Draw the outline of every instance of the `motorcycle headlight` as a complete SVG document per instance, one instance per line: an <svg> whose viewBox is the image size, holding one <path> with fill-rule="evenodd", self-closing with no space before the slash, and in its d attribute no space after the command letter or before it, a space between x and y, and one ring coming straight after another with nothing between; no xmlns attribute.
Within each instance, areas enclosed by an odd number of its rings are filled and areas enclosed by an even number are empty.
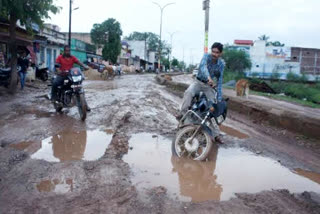
<svg viewBox="0 0 320 214"><path fill-rule="evenodd" d="M73 83L74 82L78 82L82 80L82 76L80 75L78 76L72 76Z"/></svg>

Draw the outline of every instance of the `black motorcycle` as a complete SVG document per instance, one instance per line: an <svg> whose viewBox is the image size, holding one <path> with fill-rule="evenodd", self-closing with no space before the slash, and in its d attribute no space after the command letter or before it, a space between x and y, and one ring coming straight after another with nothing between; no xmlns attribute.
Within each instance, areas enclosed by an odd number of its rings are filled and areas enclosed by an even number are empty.
<svg viewBox="0 0 320 214"><path fill-rule="evenodd" d="M49 73L48 69L47 67L41 68L39 67L43 64L39 64L39 66L37 66L34 64L33 63L32 67L35 68L35 74L36 78L41 79L43 81L47 81L49 77L48 73Z"/></svg>
<svg viewBox="0 0 320 214"><path fill-rule="evenodd" d="M84 79L84 77L82 73L79 69L71 69L68 73L67 77L64 81L63 85L59 86L58 87L57 94L57 98L55 102L54 101L54 106L57 112L62 112L60 111L64 108L70 108L76 105L77 105L81 120L83 121L86 119L87 111L87 106L84 95L84 91L82 86L82 82Z"/></svg>
<svg viewBox="0 0 320 214"><path fill-rule="evenodd" d="M0 86L4 86L4 87L8 88L9 84L10 84L11 72L11 67L3 67L1 68L0 66ZM22 68L19 66L17 66L17 72ZM19 81L19 80L17 77L17 85Z"/></svg>
<svg viewBox="0 0 320 214"><path fill-rule="evenodd" d="M217 99L212 101L207 99L206 95L202 91L193 97L192 103L188 111L182 118L179 123L178 127L179 131L177 132L176 137L172 144L172 150L174 154L180 157L185 157L190 158L196 160L205 160L208 156L212 147L212 143L219 134L219 125L221 125L226 118L227 114L227 99L217 103ZM216 89L213 89L216 95L217 95Z"/></svg>

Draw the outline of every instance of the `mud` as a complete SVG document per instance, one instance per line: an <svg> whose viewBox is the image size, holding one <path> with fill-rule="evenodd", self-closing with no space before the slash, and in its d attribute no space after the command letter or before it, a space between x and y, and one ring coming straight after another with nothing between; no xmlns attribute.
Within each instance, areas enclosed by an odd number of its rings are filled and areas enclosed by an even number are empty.
<svg viewBox="0 0 320 214"><path fill-rule="evenodd" d="M203 163L178 160L171 156L170 146L176 132L177 122L173 115L178 111L181 100L178 96L168 93L166 87L157 84L154 79L155 75L129 75L109 81L85 81L84 85L88 102L92 109L85 122L81 122L76 108L67 109L61 114L55 113L51 104L44 98L48 91L44 84L36 83L36 87L29 87L12 98L0 89L0 213L200 213L320 213L317 175L320 171L320 158L313 148L300 147L299 143L309 144L309 139L301 138L297 139L296 135L256 124L231 111L225 124L223 140L226 144L217 148L217 154L211 157L212 161Z"/></svg>

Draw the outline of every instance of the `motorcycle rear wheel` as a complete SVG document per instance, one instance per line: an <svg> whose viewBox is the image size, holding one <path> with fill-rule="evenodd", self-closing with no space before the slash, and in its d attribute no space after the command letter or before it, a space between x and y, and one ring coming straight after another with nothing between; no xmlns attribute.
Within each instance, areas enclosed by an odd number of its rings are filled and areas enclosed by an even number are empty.
<svg viewBox="0 0 320 214"><path fill-rule="evenodd" d="M77 95L77 105L81 120L84 121L85 121L87 114L87 108L84 96L84 94L81 94Z"/></svg>
<svg viewBox="0 0 320 214"><path fill-rule="evenodd" d="M207 159L210 152L211 151L212 143L210 136L205 132L201 130L196 135L191 143L191 145L198 144L200 144L199 145L195 147L194 151L189 151L186 147L187 142L197 129L197 126L187 126L178 131L176 135L176 139L172 142L172 152L179 157L183 157L190 158L190 159L202 161Z"/></svg>

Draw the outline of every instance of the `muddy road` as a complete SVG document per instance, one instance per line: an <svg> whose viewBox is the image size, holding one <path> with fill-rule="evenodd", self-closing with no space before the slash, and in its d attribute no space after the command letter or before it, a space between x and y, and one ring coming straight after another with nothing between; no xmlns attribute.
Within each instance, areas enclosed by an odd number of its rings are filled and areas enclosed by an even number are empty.
<svg viewBox="0 0 320 214"><path fill-rule="evenodd" d="M181 98L168 91L167 87L156 84L155 75L129 75L109 81L85 81L86 98L92 109L85 122L81 122L76 108L64 110L61 114L56 113L49 101L45 97L48 90L45 85L37 82L31 87L13 97L8 96L2 88L0 92L0 213L320 213L320 153L313 140L279 129L248 120L245 115L230 112L229 117L222 128L224 144L215 146L208 162L196 162L177 158L171 155L171 143L176 132L177 122L173 116L180 106Z"/></svg>

